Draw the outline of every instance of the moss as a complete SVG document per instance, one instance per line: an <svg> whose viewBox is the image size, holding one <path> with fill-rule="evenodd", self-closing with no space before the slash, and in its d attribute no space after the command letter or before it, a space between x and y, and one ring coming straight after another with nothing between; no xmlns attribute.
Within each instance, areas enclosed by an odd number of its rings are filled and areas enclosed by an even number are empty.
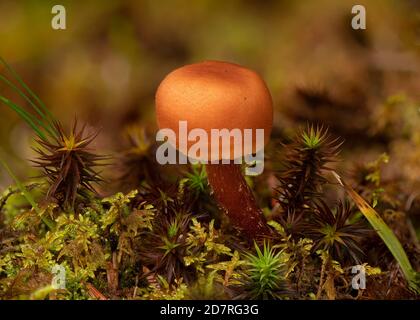
<svg viewBox="0 0 420 320"><path fill-rule="evenodd" d="M274 207L269 215L271 234L264 242L251 243L224 221L220 220L219 209L210 199L204 167L196 166L183 172L178 183L172 184L162 181L140 183L138 189L103 197L87 192L75 202L80 204L71 210L64 210L60 204L43 198L38 190L26 184L38 203L38 210L32 209L19 190L12 186L5 191L0 201L2 218L0 228L0 294L3 299L231 299L239 298L258 299L311 299L382 298L387 295L379 289L377 295L371 290L361 290L356 295L350 284L352 279L351 268L355 262L348 258L349 244L341 239L349 236L342 227L370 240L372 231L360 215L346 204L336 207L325 196L325 187L339 189L338 185L331 185L327 178L326 160L338 151L324 149L326 132L309 128L307 133L298 135L288 146L274 146L289 149L288 158L269 160L285 170L277 172L281 182L277 189L277 194L292 195L284 190L284 182L293 179L289 169L293 166L297 174L309 165L312 173L304 178L305 189L296 188L290 201ZM381 208L391 208L392 212L403 212L393 200L394 190L387 188L381 177L383 157L360 168L361 183L355 187L375 205L406 246L414 245L414 240L407 236L405 225L398 224L391 214ZM371 256L371 240L351 242L360 254L360 263L366 265L367 275L377 288L390 277L389 263L384 265L381 260L392 260L385 246ZM292 232L281 215L299 210L303 211L300 232ZM51 287L53 276L52 268L57 265L64 267L66 284L64 289ZM406 298L415 296L408 288L401 276L396 290L389 289L393 297ZM315 147L318 151L314 156L324 160L317 165L295 159L306 159L304 153L312 152ZM41 218L48 218L54 223L50 230ZM411 258L417 253L412 247L406 251ZM268 191L255 184L256 190Z"/></svg>

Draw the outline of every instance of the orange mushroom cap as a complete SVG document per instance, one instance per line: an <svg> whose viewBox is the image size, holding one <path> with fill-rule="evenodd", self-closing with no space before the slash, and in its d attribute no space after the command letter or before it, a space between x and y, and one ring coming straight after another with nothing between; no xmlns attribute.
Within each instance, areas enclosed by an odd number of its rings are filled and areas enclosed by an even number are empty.
<svg viewBox="0 0 420 320"><path fill-rule="evenodd" d="M167 128L172 129L178 136L179 128L179 121L187 121L188 131L198 128L204 129L208 136L208 142L210 147L211 130L216 129L220 130L225 129L231 130L238 129L243 133L245 129L252 129L252 149L253 153L257 152L256 137L256 129L264 129L264 141L262 147L268 142L272 128L273 114L272 98L266 85L262 78L255 72L236 64L217 61L205 61L198 63L184 66L173 71L165 77L159 86L156 95L156 108L158 125L160 129ZM234 159L245 154L240 154L234 148L234 138L230 137L230 154L222 153L222 140L219 141L219 150L209 150L209 154L217 151L219 159L224 158ZM179 147L179 141L170 141L175 147ZM188 149L196 141L188 141ZM244 133L242 135L242 143L244 140ZM242 144L242 153L245 149Z"/></svg>

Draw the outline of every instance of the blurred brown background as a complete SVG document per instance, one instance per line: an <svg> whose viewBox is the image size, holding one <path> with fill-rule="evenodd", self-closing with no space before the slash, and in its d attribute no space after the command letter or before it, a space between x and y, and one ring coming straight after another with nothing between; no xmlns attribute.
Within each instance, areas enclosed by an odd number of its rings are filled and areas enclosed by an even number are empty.
<svg viewBox="0 0 420 320"><path fill-rule="evenodd" d="M136 122L155 127L154 108L154 93L160 81L171 70L184 64L210 59L231 61L256 70L265 78L272 93L276 111L274 136L280 132L291 132L298 125L308 122L321 122L330 126L332 131L346 139L345 149L353 159L401 148L389 136L400 134L409 126L410 141L420 141L420 134L415 129L419 123L420 79L420 1L409 0L353 1L344 0L226 1L197 0L165 1L24 1L0 0L0 55L11 64L65 125L70 125L76 115L93 126L103 128L96 147L104 153L117 152L122 147L121 132L128 125ZM5 106L1 104L0 131L1 154L21 177L27 177L34 173L26 160L32 156L30 149L32 133L23 122ZM364 4L367 11L367 30L357 32L351 28L351 7L356 4ZM51 7L56 4L63 4L67 11L67 30L58 31L51 29ZM388 121L384 113L391 97L401 109L391 109L399 114ZM1 84L0 93L21 102L7 87ZM0 189L10 182L4 172L0 171ZM415 168L406 175L420 175Z"/></svg>

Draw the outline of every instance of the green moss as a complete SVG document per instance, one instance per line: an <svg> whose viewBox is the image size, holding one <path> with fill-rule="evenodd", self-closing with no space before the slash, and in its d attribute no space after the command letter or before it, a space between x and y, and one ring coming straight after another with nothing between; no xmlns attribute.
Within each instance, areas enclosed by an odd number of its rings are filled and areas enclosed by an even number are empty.
<svg viewBox="0 0 420 320"><path fill-rule="evenodd" d="M348 298L352 288L341 285L352 277L350 270L353 263L336 252L348 251L349 243L343 240L343 229L348 233L364 221L359 217L340 214L341 209L326 203L322 186L328 185L323 168L328 159L337 153L336 144L329 142L333 150L323 150L326 137L313 129L309 129L305 136L297 136L292 143L291 152L286 160L270 159L278 162L285 161L299 174L310 169L310 174L301 176L303 189L283 190L294 177L290 170L285 175L279 174L284 180L277 191L289 197L289 202L281 202L280 208L299 215L302 210L302 227L290 232L293 221L278 219L278 206L271 209L267 203L272 231L269 244L267 239L254 245L220 219L219 210L211 201L204 166L192 166L174 185L162 182L138 184L146 186L125 193L117 191L113 196L101 197L85 190L85 195L77 199L74 210L65 211L59 203L45 200L37 189L25 184L37 203L36 211L18 189L9 187L0 199L2 218L0 222L0 296L4 299L231 299L239 298L254 299L271 299ZM384 188L379 165L385 161L385 157L369 164L363 172L363 181L367 182L360 191L377 199L380 207L389 202L376 190ZM362 263L367 266L372 280L381 283L389 276L387 272L378 272L376 263L362 254ZM53 277L52 268L58 265L64 267L66 283L64 290L51 287ZM316 156L321 161L316 167L307 159L308 149L318 149ZM358 241L357 248L362 253L368 252L370 244ZM355 231L367 237L367 230L360 228ZM45 218L52 222L50 229L44 222ZM258 190L259 180L254 180L254 187ZM386 250L381 259L389 259Z"/></svg>

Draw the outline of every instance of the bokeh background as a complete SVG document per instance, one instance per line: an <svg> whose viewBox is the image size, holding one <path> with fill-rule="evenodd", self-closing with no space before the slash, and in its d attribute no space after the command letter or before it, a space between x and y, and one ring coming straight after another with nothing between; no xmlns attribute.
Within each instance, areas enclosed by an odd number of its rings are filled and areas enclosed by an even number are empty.
<svg viewBox="0 0 420 320"><path fill-rule="evenodd" d="M168 72L182 65L209 59L226 60L257 70L267 82L273 97L275 108L275 123L273 138L285 136L306 123L323 123L329 126L332 133L344 137L343 157L347 163L362 162L374 159L384 151L390 154L389 175L395 179L403 179L412 190L419 190L420 163L420 0L388 0L352 1L348 0L220 1L209 0L145 1L59 1L67 9L67 30L51 29L51 9L58 1L24 1L0 0L0 55L13 66L64 125L71 125L75 116L102 130L95 147L103 153L117 154L125 146L121 134L128 125L137 124L155 127L154 94L159 83ZM26 178L36 173L27 161L32 157L33 133L7 106L0 105L0 138L1 154L19 177ZM351 28L351 7L362 3L367 9L367 30L356 31ZM19 102L23 102L6 86L0 83L0 93ZM4 172L0 170L0 191L11 182Z"/></svg>

